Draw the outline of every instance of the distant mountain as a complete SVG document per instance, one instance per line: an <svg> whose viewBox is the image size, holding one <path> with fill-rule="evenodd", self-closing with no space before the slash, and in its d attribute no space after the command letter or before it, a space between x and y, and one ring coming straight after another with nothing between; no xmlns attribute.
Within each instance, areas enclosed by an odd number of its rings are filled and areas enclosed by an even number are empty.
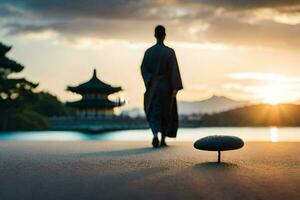
<svg viewBox="0 0 300 200"><path fill-rule="evenodd" d="M248 102L242 101L236 101L223 96L213 96L210 98L205 100L199 101L188 102L186 101L179 101L178 104L178 111L180 115L202 114L209 114L221 112L244 106L248 104ZM145 116L144 111L142 108L133 108L131 109L125 110L121 113L124 115L132 117L138 117Z"/></svg>
<svg viewBox="0 0 300 200"><path fill-rule="evenodd" d="M300 126L300 105L292 104L283 104L275 106L263 104L255 105L248 106L241 108L237 108L232 110L210 115L204 115L201 120L201 126L242 126L240 127L247 126Z"/></svg>
<svg viewBox="0 0 300 200"><path fill-rule="evenodd" d="M126 110L122 111L122 115L128 116L132 118L140 117L144 117L145 115L144 110L141 108L133 108Z"/></svg>
<svg viewBox="0 0 300 200"><path fill-rule="evenodd" d="M236 101L223 96L213 96L210 98L205 100L189 102L183 101L178 102L178 106L179 114L190 115L188 114L199 113L210 113L208 114L220 112L233 109L235 108L242 107L248 104L248 102L242 101Z"/></svg>

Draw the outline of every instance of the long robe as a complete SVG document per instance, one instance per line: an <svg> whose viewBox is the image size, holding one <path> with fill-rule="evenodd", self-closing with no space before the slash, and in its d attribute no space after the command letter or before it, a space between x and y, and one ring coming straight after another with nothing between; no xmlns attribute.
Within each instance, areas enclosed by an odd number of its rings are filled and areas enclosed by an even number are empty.
<svg viewBox="0 0 300 200"><path fill-rule="evenodd" d="M149 125L153 132L161 132L165 136L172 137L176 137L177 133L178 125L178 121L177 104L176 97L173 97L172 94L173 90L179 90L183 89L180 73L179 69L178 64L174 50L166 46L162 43L158 43L150 48L145 52L141 67L141 71L144 82L146 89L144 96L144 107L146 115Z"/></svg>

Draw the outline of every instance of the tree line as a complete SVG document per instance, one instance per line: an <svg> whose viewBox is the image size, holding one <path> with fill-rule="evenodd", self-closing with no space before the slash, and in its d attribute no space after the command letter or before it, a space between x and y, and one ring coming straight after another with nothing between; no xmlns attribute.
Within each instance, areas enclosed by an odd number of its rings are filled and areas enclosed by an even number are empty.
<svg viewBox="0 0 300 200"><path fill-rule="evenodd" d="M47 92L41 91L37 92L38 83L34 83L24 78L15 78L20 72L24 70L24 66L21 64L7 57L7 53L13 48L0 42L0 131L9 130L37 130L48 129L47 117L67 114L71 112L63 103L59 101L57 97Z"/></svg>
<svg viewBox="0 0 300 200"><path fill-rule="evenodd" d="M255 127L272 126L300 126L300 105L292 104L283 104L272 106L274 105L261 104L256 105L252 105L223 112L209 115L204 115L201 120L201 126L214 127L212 126L227 127L231 126L234 127L242 127L251 126Z"/></svg>

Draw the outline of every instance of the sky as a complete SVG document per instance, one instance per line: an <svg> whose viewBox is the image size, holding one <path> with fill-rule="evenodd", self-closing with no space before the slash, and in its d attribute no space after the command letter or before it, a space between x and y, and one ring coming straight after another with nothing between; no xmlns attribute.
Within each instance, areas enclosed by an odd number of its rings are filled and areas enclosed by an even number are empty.
<svg viewBox="0 0 300 200"><path fill-rule="evenodd" d="M0 0L0 41L13 46L13 50L9 53L9 57L23 64L25 68L21 75L32 81L39 83L39 90L46 90L56 95L63 101L70 101L79 99L78 95L65 91L68 85L75 86L90 79L95 68L100 79L114 86L122 86L124 90L119 95L128 101L126 108L142 106L144 87L140 73L140 65L143 57L144 51L155 43L153 30L156 25L161 24L165 26L167 31L166 45L172 47L176 52L185 89L178 94L178 99L184 101L194 101L208 98L213 95L221 95L237 100L270 103L294 102L300 99L300 0L165 0L42 0Z"/></svg>

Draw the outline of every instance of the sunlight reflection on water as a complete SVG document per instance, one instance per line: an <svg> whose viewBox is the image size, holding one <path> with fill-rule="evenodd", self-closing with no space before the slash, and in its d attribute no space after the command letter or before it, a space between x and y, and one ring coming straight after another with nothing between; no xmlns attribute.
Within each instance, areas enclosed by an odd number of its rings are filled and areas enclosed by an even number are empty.
<svg viewBox="0 0 300 200"><path fill-rule="evenodd" d="M270 138L272 142L278 142L279 138L279 132L277 127L271 127L270 130Z"/></svg>
<svg viewBox="0 0 300 200"><path fill-rule="evenodd" d="M168 139L174 141L194 141L202 137L213 135L230 135L239 137L246 141L269 141L273 142L292 141L300 141L300 128L278 128L274 127L266 128L252 128L248 127L242 128L233 128L228 127L224 128L195 128L179 129L177 139ZM36 131L8 132L4 132L0 133L0 140L42 141L72 141L95 140L101 140L105 141L109 140L118 141L150 141L152 138L152 134L150 130L128 130L122 131L109 132L96 135L92 135L77 131Z"/></svg>

